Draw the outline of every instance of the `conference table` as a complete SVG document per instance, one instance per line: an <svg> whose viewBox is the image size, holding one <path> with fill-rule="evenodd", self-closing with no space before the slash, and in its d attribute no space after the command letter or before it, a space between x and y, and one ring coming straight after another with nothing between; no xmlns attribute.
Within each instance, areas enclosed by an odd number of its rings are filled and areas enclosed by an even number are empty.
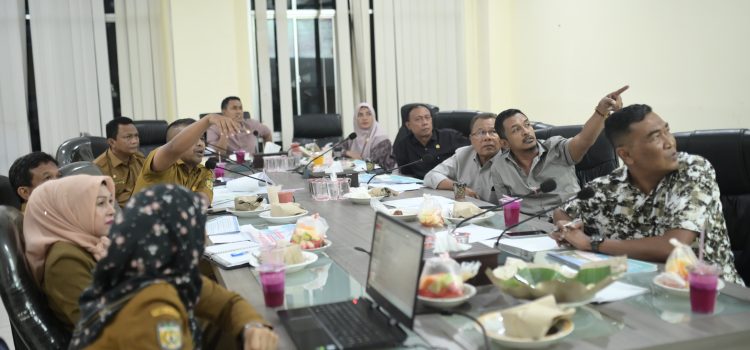
<svg viewBox="0 0 750 350"><path fill-rule="evenodd" d="M662 292L650 283L656 272L624 275L621 281L649 289L648 293L626 299L604 304L591 304L579 307L573 317L575 329L570 335L549 347L553 349L603 349L648 348L668 349L745 348L750 340L750 289L728 283L719 296L714 315L691 314L688 298ZM327 220L330 228L327 234L333 244L321 254L318 260L301 271L287 275L284 306L275 309L265 307L262 289L256 272L248 267L226 270L214 265L214 271L219 283L243 296L274 326L279 338L279 349L291 349L296 348L277 316L278 309L299 307L348 300L365 295L365 287L369 256L354 247L370 250L375 212L369 205L357 205L348 200L315 202L307 189L307 182L295 173L269 173L270 179L288 189L300 188L294 194L295 200L312 213L318 213ZM414 328L406 332L410 335L403 347L462 349L476 349L484 346L481 331L469 320L458 315L418 314L430 310L418 305ZM477 288L478 294L456 310L477 317L487 312L504 309L524 302L503 293L495 286L485 285ZM419 196L426 193L438 196L453 197L453 192L425 189L400 193L398 199ZM260 218L240 218L240 224L252 224L259 229L268 225ZM498 228L504 227L502 215L496 215L482 225ZM531 221L527 229L551 229L551 224L539 220ZM545 252L537 253L536 260L544 259ZM490 340L492 348L503 348ZM420 224L411 222L416 228Z"/></svg>

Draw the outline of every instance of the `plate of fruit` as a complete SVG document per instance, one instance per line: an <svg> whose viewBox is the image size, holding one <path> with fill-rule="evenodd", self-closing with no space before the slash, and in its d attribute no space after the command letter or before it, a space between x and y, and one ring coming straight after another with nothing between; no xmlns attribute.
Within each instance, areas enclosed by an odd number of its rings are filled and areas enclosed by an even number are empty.
<svg viewBox="0 0 750 350"><path fill-rule="evenodd" d="M296 225L290 241L293 244L299 244L302 250L308 252L321 252L331 246L332 242L326 238L325 232L328 226L318 214L316 214L311 217L298 221Z"/></svg>
<svg viewBox="0 0 750 350"><path fill-rule="evenodd" d="M472 297L476 294L476 288L468 283L464 283L460 275L448 273L440 273L423 276L420 280L418 295L418 299L423 303L428 306L441 309L453 308L462 304Z"/></svg>

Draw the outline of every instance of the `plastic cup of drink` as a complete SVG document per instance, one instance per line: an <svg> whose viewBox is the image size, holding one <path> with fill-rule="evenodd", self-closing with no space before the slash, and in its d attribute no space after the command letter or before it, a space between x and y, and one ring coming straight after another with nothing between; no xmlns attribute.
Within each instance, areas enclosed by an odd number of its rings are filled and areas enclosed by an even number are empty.
<svg viewBox="0 0 750 350"><path fill-rule="evenodd" d="M317 153L313 156L316 157L313 162L314 165L316 166L320 166L324 165L324 156L317 157L321 154Z"/></svg>
<svg viewBox="0 0 750 350"><path fill-rule="evenodd" d="M519 200L508 204L503 207L505 228L506 227L517 224L519 221L521 204Z"/></svg>
<svg viewBox="0 0 750 350"><path fill-rule="evenodd" d="M225 172L224 170L226 163L222 162L218 162L220 163L217 163L215 168L214 169L214 174L215 178L220 178L224 176Z"/></svg>
<svg viewBox="0 0 750 350"><path fill-rule="evenodd" d="M278 307L283 305L285 292L285 266L282 264L275 263L277 264L262 264L258 269L262 286L264 297L266 307Z"/></svg>
<svg viewBox="0 0 750 350"><path fill-rule="evenodd" d="M690 293L691 312L709 314L713 313L717 297L718 280L720 272L719 266L700 262L689 269L688 280Z"/></svg>
<svg viewBox="0 0 750 350"><path fill-rule="evenodd" d="M244 164L245 160L245 150L241 150L241 149L235 151L236 161L239 164Z"/></svg>
<svg viewBox="0 0 750 350"><path fill-rule="evenodd" d="M278 192L278 199L279 203L289 203L294 201L293 192L295 191L289 190L286 190Z"/></svg>

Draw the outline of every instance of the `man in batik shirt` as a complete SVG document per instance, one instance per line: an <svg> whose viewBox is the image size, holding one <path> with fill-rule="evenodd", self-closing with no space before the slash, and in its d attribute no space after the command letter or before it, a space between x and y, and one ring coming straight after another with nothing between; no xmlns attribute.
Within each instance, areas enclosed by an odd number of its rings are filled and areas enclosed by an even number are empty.
<svg viewBox="0 0 750 350"><path fill-rule="evenodd" d="M566 241L577 249L604 253L611 255L627 255L632 258L664 263L674 247L668 241L674 238L697 249L700 233L705 230L705 244L704 259L721 267L723 280L743 284L736 270L721 206L719 189L715 179L715 171L709 162L700 156L677 152L675 139L669 129L669 125L646 105L631 105L611 115L605 122L605 132L624 164L609 175L595 179L588 184L596 193L591 199L574 201L553 215L559 230L552 233L552 237L560 242ZM569 228L562 227L576 217L583 219L583 225L577 224ZM591 233L591 237L584 232L584 227Z"/></svg>

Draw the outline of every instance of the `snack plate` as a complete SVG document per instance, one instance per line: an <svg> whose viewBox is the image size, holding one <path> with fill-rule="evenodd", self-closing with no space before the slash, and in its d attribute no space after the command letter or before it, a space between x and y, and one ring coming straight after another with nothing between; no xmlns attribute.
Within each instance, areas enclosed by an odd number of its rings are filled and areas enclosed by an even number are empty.
<svg viewBox="0 0 750 350"><path fill-rule="evenodd" d="M302 251L302 253L304 260L303 262L296 264L286 265L285 271L287 274L296 272L301 270L305 268L306 266L311 264L318 260L318 255L314 253L306 251ZM260 265L259 256L260 252L252 253L248 264L256 267Z"/></svg>
<svg viewBox="0 0 750 350"><path fill-rule="evenodd" d="M259 208L256 208L256 210L250 211L242 211L231 209L232 208L227 208L227 212L238 217L244 217L248 218L257 217L262 213L266 211L270 210L270 205L266 204L262 204Z"/></svg>
<svg viewBox="0 0 750 350"><path fill-rule="evenodd" d="M372 198L379 200L383 198L384 198L384 196L376 197L369 196L366 198L355 197L350 194L352 193L347 193L343 195L343 197L348 199L354 203L356 204L360 204L369 205Z"/></svg>
<svg viewBox="0 0 750 350"><path fill-rule="evenodd" d="M417 216L418 210L417 210L413 208L398 208L394 209L390 209L385 213L388 215L394 218L402 219L402 220L406 221L410 221L415 220ZM396 210L400 210L404 214L400 215L397 215L393 214Z"/></svg>
<svg viewBox="0 0 750 350"><path fill-rule="evenodd" d="M297 219L307 215L309 213L306 209L304 212L293 216L273 217L269 211L264 212L259 215L260 218L262 218L272 224L281 224L296 223Z"/></svg>
<svg viewBox="0 0 750 350"><path fill-rule="evenodd" d="M500 311L495 311L484 314L478 318L479 322L484 326L488 337L499 344L505 347L525 349L545 348L559 341L573 332L574 328L574 324L571 320L565 319L559 322L556 332L547 335L539 339L521 338L512 337L505 335L505 327L503 323L503 318ZM480 333L478 326L475 326Z"/></svg>
<svg viewBox="0 0 750 350"><path fill-rule="evenodd" d="M464 282L463 287L463 295L459 297L451 298L435 298L425 297L417 295L418 299L423 303L428 306L440 309L446 309L455 307L461 305L476 294L476 289L474 286Z"/></svg>
<svg viewBox="0 0 750 350"><path fill-rule="evenodd" d="M674 295L681 296L685 296L685 297L689 296L689 288L677 288L665 285L658 280L659 274L652 279L652 283L660 289L665 292ZM717 286L717 291L722 290L725 286L725 282L719 278Z"/></svg>
<svg viewBox="0 0 750 350"><path fill-rule="evenodd" d="M328 248L332 245L332 242L330 240L326 239L325 240L325 244L322 246L318 248L310 249L301 249L305 252L309 252L318 253L322 252Z"/></svg>
<svg viewBox="0 0 750 350"><path fill-rule="evenodd" d="M490 218L495 215L495 213L490 211L484 214L470 220L467 222L470 224L481 222ZM455 224L457 224L463 220L465 219L463 218L444 217L446 218L445 219Z"/></svg>

